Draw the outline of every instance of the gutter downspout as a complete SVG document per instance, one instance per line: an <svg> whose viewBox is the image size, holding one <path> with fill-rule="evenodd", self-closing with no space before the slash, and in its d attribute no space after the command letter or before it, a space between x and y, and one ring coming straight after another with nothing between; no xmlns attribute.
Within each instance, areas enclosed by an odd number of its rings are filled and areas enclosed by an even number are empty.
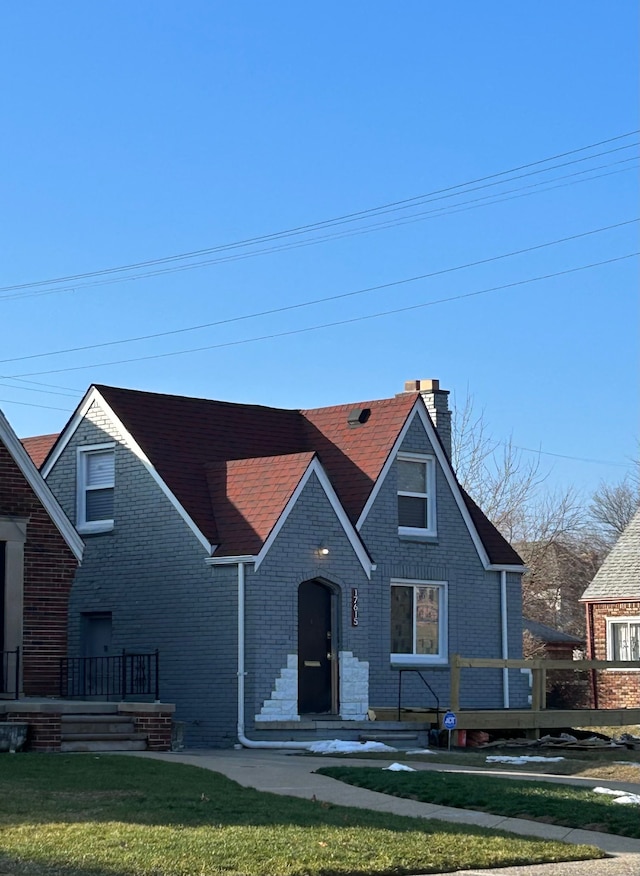
<svg viewBox="0 0 640 876"><path fill-rule="evenodd" d="M251 740L246 737L244 732L245 714L245 679L246 675L245 666L245 562L238 562L238 585L237 589L238 603L238 620L237 641L238 645L237 664L238 693L237 714L237 735L240 745L246 748L259 749L281 749L304 750L308 749L309 743L288 741L284 742L276 741L261 741Z"/></svg>
<svg viewBox="0 0 640 876"><path fill-rule="evenodd" d="M507 573L505 569L500 572L501 579L500 584L501 624L501 633L502 659L509 660L508 638L507 593ZM503 681L503 709L509 709L510 705L509 676L509 671L506 667L502 669Z"/></svg>

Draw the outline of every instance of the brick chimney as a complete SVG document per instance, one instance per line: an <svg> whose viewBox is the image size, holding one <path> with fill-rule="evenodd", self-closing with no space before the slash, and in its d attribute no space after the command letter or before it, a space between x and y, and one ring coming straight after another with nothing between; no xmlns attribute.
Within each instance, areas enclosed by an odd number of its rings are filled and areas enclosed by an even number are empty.
<svg viewBox="0 0 640 876"><path fill-rule="evenodd" d="M420 392L449 459L451 458L451 412L448 405L449 390L440 389L439 380L435 379L425 379L405 381L405 392Z"/></svg>

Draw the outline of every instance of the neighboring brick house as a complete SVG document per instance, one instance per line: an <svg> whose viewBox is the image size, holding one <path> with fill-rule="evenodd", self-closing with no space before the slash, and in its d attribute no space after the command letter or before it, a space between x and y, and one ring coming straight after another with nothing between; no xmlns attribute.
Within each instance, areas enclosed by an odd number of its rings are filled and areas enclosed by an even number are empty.
<svg viewBox="0 0 640 876"><path fill-rule="evenodd" d="M292 729L321 716L327 728L365 720L370 707L396 705L399 668L421 670L443 704L449 697L449 655L520 658L522 653L521 560L458 484L450 464L450 417L446 394L435 381L413 381L395 398L310 410L286 410L97 386L91 387L41 467L50 488L87 542L69 604L69 652L88 655L96 648L160 650L162 700L176 703L176 719L184 722L187 745L230 745L259 738L291 739ZM525 707L527 698L526 680L519 671L488 669L463 676L461 706L471 708ZM434 700L414 673L407 673L402 702L432 706Z"/></svg>
<svg viewBox="0 0 640 876"><path fill-rule="evenodd" d="M581 601L585 604L587 621L587 657L591 659L630 661L630 670L613 669L598 673L594 694L595 708L640 708L640 512L639 508L583 594Z"/></svg>
<svg viewBox="0 0 640 876"><path fill-rule="evenodd" d="M0 651L3 655L0 691L10 698L19 693L29 696L51 696L59 693L59 659L67 655L67 607L74 576L83 554L83 542L48 487L6 419L0 411ZM31 446L34 453L45 453L52 442L43 440ZM15 688L16 652L21 654L18 692Z"/></svg>
<svg viewBox="0 0 640 876"><path fill-rule="evenodd" d="M524 618L523 623L524 631L530 635L540 646L541 653L534 656L544 656L550 659L573 660L577 651L583 652L585 645L585 638L566 633L539 622Z"/></svg>

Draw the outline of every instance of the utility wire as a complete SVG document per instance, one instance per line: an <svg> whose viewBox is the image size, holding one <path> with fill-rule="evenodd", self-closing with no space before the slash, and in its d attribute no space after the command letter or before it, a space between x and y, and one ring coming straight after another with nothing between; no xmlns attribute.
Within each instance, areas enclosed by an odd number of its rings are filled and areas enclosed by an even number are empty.
<svg viewBox="0 0 640 876"><path fill-rule="evenodd" d="M580 183L588 182L618 173L627 172L634 168L624 168L556 185L548 183L590 173L595 169L633 162L637 162L638 158L634 157L602 166L569 174L551 180L505 191L519 193L501 197L489 195L445 207L440 207L396 219L324 235L306 240L299 240L248 252L237 253L188 264L181 264L127 276L115 276L71 286L39 289L0 295L0 301L70 292L126 282L131 282L154 277L197 269L223 263L227 263L319 244L420 222L426 219L455 214L494 205Z"/></svg>
<svg viewBox="0 0 640 876"><path fill-rule="evenodd" d="M139 336L51 351L1 359L0 364L30 360L138 342L187 333L273 315L361 295L398 285L411 283L494 262L612 230L637 223L640 219L635 218L617 223L502 254L404 279L357 290L270 309L202 324Z"/></svg>
<svg viewBox="0 0 640 876"><path fill-rule="evenodd" d="M601 261L506 284L475 291L446 297L427 302L356 317L334 321L304 328L296 329L249 338L182 350L99 363L33 372L29 372L18 375L3 376L4 380L84 370L143 361L155 360L211 350L243 345L256 342L292 336L412 311L436 305L478 296L493 292L517 287L602 266L619 262L638 256L640 252L636 251L631 253ZM396 286L409 281L403 280L383 285L387 287Z"/></svg>
<svg viewBox="0 0 640 876"><path fill-rule="evenodd" d="M624 139L637 134L636 130L628 133L489 175L413 197L396 201L332 218L230 243L144 261L82 273L26 283L0 287L0 292L9 292L77 281L190 259L238 248L252 246L294 235L300 235L338 225L358 221L362 218L400 210L428 199L435 200L460 194L461 190L474 191L488 186L483 184L493 180L487 185L498 185L505 181L500 178L535 167L539 169L510 178L513 180L559 168L632 147L638 143L628 144L609 150L541 169L541 165Z"/></svg>

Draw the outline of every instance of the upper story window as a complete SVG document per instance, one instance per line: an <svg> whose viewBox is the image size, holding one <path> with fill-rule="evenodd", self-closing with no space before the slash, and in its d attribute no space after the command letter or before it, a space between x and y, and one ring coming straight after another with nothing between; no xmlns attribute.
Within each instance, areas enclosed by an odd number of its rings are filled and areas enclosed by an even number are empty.
<svg viewBox="0 0 640 876"><path fill-rule="evenodd" d="M97 532L113 529L114 514L115 444L111 443L78 448L77 495L77 528L82 532Z"/></svg>
<svg viewBox="0 0 640 876"><path fill-rule="evenodd" d="M447 587L445 582L392 580L391 593L391 662L400 665L422 665L432 663L445 663L447 659Z"/></svg>
<svg viewBox="0 0 640 876"><path fill-rule="evenodd" d="M607 619L607 659L618 661L640 661L640 617L630 617L632 618Z"/></svg>
<svg viewBox="0 0 640 876"><path fill-rule="evenodd" d="M399 533L407 535L436 535L437 530L435 504L435 465L433 457L415 454L404 453L398 455L397 463L398 473L398 517Z"/></svg>

